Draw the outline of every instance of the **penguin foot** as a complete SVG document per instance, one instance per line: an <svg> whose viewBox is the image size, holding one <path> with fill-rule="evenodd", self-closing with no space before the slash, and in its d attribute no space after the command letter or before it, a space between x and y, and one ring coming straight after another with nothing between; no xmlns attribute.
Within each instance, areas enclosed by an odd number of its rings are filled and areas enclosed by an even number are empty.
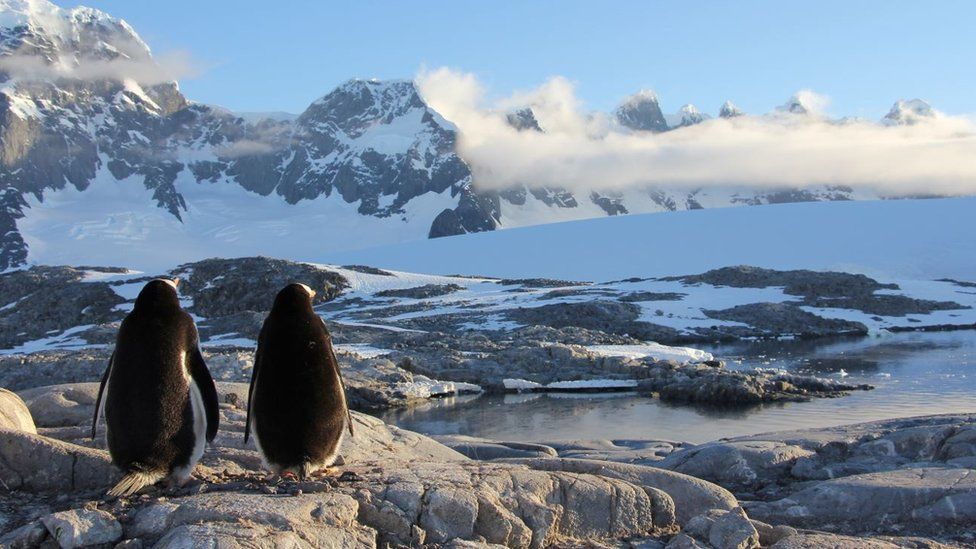
<svg viewBox="0 0 976 549"><path fill-rule="evenodd" d="M298 475L292 471L283 471L280 475L280 479L290 482L297 482L299 479Z"/></svg>
<svg viewBox="0 0 976 549"><path fill-rule="evenodd" d="M339 469L335 467L324 467L310 474L311 479L325 479L337 477L339 476Z"/></svg>

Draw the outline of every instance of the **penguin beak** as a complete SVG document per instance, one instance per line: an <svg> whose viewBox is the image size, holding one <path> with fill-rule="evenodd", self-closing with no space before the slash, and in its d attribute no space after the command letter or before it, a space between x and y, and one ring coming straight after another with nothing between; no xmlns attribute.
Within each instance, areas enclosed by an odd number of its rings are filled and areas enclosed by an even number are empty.
<svg viewBox="0 0 976 549"><path fill-rule="evenodd" d="M172 281L174 287L178 287L181 281L180 278L173 278Z"/></svg>

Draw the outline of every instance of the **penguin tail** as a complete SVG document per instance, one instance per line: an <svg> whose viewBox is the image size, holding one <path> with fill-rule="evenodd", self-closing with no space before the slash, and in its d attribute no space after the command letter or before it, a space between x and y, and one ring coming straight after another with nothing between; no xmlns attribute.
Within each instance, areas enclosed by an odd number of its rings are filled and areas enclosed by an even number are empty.
<svg viewBox="0 0 976 549"><path fill-rule="evenodd" d="M108 491L107 495L113 497L123 497L132 495L136 493L147 486L152 485L161 480L166 476L166 472L162 471L146 471L137 470L126 473L123 477L113 488Z"/></svg>

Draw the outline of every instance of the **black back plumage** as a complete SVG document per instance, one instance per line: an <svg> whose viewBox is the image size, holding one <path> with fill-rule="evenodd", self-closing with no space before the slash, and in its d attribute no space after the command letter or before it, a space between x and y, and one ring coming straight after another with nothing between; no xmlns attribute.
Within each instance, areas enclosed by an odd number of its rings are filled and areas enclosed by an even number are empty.
<svg viewBox="0 0 976 549"><path fill-rule="evenodd" d="M279 292L260 333L250 388L246 438L250 433L252 422L266 460L284 468L301 466L303 462L319 462L335 450L346 427L352 431L345 399L343 383L328 331L313 309L310 295L302 285L291 284Z"/></svg>
<svg viewBox="0 0 976 549"><path fill-rule="evenodd" d="M193 415L186 372L197 385L203 398L207 421L206 440L213 440L219 421L216 390L199 350L198 334L192 318L182 310L174 287L162 279L147 283L136 299L133 309L121 323L114 353L103 378L99 394L99 402L107 381L108 393L104 396L109 449L113 462L123 470L170 470L188 463L196 440L193 430ZM93 423L92 436L96 433Z"/></svg>

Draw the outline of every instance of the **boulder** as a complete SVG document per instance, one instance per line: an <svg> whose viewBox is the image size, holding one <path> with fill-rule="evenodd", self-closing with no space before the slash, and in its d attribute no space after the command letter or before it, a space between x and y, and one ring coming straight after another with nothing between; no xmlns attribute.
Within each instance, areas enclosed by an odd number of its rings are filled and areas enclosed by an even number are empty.
<svg viewBox="0 0 976 549"><path fill-rule="evenodd" d="M730 510L739 506L736 498L727 490L709 482L682 474L647 466L576 459L511 459L504 462L524 464L534 469L596 475L623 480L647 488L652 488L667 494L672 499L677 523L683 525L692 518L713 509Z"/></svg>
<svg viewBox="0 0 976 549"><path fill-rule="evenodd" d="M69 549L116 542L122 537L123 532L121 524L109 513L96 509L76 509L56 513L45 516L41 520L50 535L59 545L63 549Z"/></svg>
<svg viewBox="0 0 976 549"><path fill-rule="evenodd" d="M359 520L379 531L386 541L396 544L444 543L454 539L483 539L488 542L515 547L542 547L560 539L613 539L644 534L658 527L673 527L673 508L662 504L668 497L659 491L646 489L641 485L608 476L555 470L536 470L508 463L483 462L443 463L419 461L408 464L386 464L381 468L365 470L361 489L351 494L360 501Z"/></svg>
<svg viewBox="0 0 976 549"><path fill-rule="evenodd" d="M741 549L754 549L760 547L760 535L741 507L729 511L714 509L693 518L686 524L683 532L701 542L718 548Z"/></svg>
<svg viewBox="0 0 976 549"><path fill-rule="evenodd" d="M125 528L125 535L129 538L152 538L160 536L167 531L169 518L179 506L173 503L163 501L157 503L151 504L139 510Z"/></svg>
<svg viewBox="0 0 976 549"><path fill-rule="evenodd" d="M39 547L48 535L47 529L39 519L14 529L0 536L0 547L14 549Z"/></svg>
<svg viewBox="0 0 976 549"><path fill-rule="evenodd" d="M709 542L716 547L732 549L754 549L760 546L760 538L756 529L740 507L720 515L714 522L709 531Z"/></svg>
<svg viewBox="0 0 976 549"><path fill-rule="evenodd" d="M338 493L307 494L300 497L270 497L264 494L214 493L196 495L178 500L178 505L168 516L166 523L167 534L158 542L157 547L181 547L194 546L205 541L208 546L240 546L273 547L278 546L315 547L321 546L340 547L374 547L376 532L357 523L358 503L354 498Z"/></svg>
<svg viewBox="0 0 976 549"><path fill-rule="evenodd" d="M8 490L51 491L105 489L117 481L119 474L112 464L107 452L84 447L28 433L0 429L0 481Z"/></svg>
<svg viewBox="0 0 976 549"><path fill-rule="evenodd" d="M19 393L26 403L38 427L50 427L73 426L88 424L92 421L99 383L74 383L57 385L24 390Z"/></svg>
<svg viewBox="0 0 976 549"><path fill-rule="evenodd" d="M679 533L666 545L666 549L705 549L709 546L700 542L691 536L685 533Z"/></svg>
<svg viewBox="0 0 976 549"><path fill-rule="evenodd" d="M711 481L728 488L747 489L759 484L774 482L784 475L788 475L791 469L798 459L815 455L813 451L797 446L775 441L739 441L713 443L697 446L683 451L672 453L654 466L675 471Z"/></svg>
<svg viewBox="0 0 976 549"><path fill-rule="evenodd" d="M36 428L29 409L22 399L16 394L6 389L0 388L0 428L36 434Z"/></svg>

